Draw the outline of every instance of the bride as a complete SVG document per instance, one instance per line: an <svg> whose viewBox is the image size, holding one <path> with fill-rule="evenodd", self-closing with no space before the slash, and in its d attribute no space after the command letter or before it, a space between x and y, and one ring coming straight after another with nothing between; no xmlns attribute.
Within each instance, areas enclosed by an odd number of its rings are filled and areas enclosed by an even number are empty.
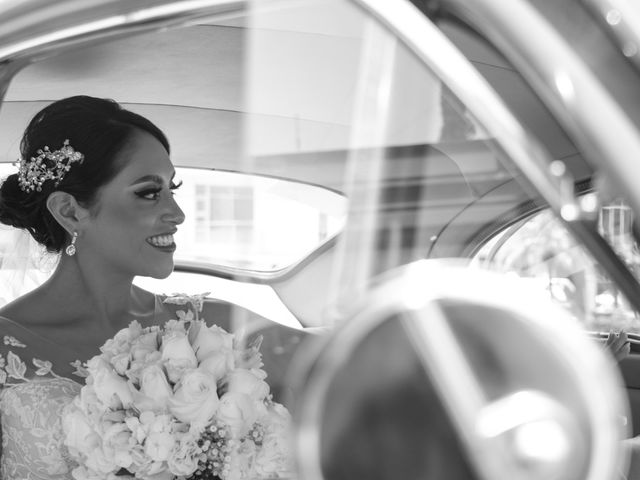
<svg viewBox="0 0 640 480"><path fill-rule="evenodd" d="M75 96L55 102L39 112L27 126L22 139L19 172L6 178L0 190L0 222L26 231L49 251L62 254L51 278L39 287L0 309L0 383L5 386L0 393L2 440L0 475L2 479L71 479L68 456L62 443L60 412L81 389L79 362L95 356L103 342L135 319L145 326L163 324L173 313L161 298L132 284L136 275L165 278L173 271L174 235L185 217L173 195L180 184L174 181L175 171L169 156L169 144L164 134L147 119L123 108L114 101L83 96Z"/></svg>

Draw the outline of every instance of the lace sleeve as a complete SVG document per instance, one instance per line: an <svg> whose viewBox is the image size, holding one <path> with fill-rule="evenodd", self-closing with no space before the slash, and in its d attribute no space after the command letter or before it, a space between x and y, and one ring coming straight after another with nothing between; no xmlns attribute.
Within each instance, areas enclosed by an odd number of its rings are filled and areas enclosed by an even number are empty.
<svg viewBox="0 0 640 480"><path fill-rule="evenodd" d="M0 386L4 387L21 383L27 381L29 377L57 377L53 371L53 366L51 362L47 360L34 357L29 358L26 344L11 335L4 335L0 347Z"/></svg>
<svg viewBox="0 0 640 480"><path fill-rule="evenodd" d="M0 347L0 399L3 393L4 387L10 385L15 382L21 382L26 381L26 364L20 358L20 356L14 353L12 349L25 349L26 345L10 335L4 335ZM0 458L3 458L3 435L2 422L0 422Z"/></svg>
<svg viewBox="0 0 640 480"><path fill-rule="evenodd" d="M21 342L14 337L6 334L3 338L3 347L10 347L8 348L0 348L0 396L5 386L10 384L11 380L19 382L25 381L26 365L10 348L26 348L26 345ZM0 422L0 459L3 455L3 435L2 422Z"/></svg>
<svg viewBox="0 0 640 480"><path fill-rule="evenodd" d="M4 335L0 336L0 432L2 443L0 450L0 477L4 480L31 480L42 479L71 480L71 461L64 446L61 420L64 409L79 392L81 385L70 379L56 375L51 361L37 357L35 352L45 352L38 343L38 336L30 336L26 329L25 335L20 337L5 332L24 328L7 321ZM33 339L34 345L30 344Z"/></svg>

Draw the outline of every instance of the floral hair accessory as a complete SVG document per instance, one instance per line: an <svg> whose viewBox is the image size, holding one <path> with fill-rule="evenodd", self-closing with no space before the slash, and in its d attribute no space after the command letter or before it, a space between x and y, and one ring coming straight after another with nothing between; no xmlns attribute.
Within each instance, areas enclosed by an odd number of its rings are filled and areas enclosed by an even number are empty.
<svg viewBox="0 0 640 480"><path fill-rule="evenodd" d="M37 151L38 155L28 160L21 158L19 164L18 182L20 187L24 192L41 191L43 183L49 180L53 180L56 187L61 182L65 175L70 169L72 164L76 162L82 163L84 159L84 155L73 148L67 138L59 150L50 151L48 145Z"/></svg>

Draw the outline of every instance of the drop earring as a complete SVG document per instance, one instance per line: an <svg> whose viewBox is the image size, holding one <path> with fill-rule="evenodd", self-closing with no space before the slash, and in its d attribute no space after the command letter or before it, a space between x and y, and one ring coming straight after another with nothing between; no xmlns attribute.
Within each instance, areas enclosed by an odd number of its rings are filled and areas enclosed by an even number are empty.
<svg viewBox="0 0 640 480"><path fill-rule="evenodd" d="M76 248L75 244L78 236L78 232L73 232L73 236L72 239L71 244L66 247L65 252L68 256L74 256L76 252Z"/></svg>

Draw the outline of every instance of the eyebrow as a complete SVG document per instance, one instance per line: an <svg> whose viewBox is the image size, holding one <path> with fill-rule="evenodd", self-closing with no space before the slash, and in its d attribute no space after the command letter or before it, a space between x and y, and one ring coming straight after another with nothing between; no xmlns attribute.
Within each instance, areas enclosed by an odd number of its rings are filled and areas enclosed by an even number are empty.
<svg viewBox="0 0 640 480"><path fill-rule="evenodd" d="M132 182L131 185L133 185L150 181L157 183L162 184L164 183L164 179L158 175L146 175L141 177L140 177ZM176 172L174 171L171 177L172 181L176 174Z"/></svg>

